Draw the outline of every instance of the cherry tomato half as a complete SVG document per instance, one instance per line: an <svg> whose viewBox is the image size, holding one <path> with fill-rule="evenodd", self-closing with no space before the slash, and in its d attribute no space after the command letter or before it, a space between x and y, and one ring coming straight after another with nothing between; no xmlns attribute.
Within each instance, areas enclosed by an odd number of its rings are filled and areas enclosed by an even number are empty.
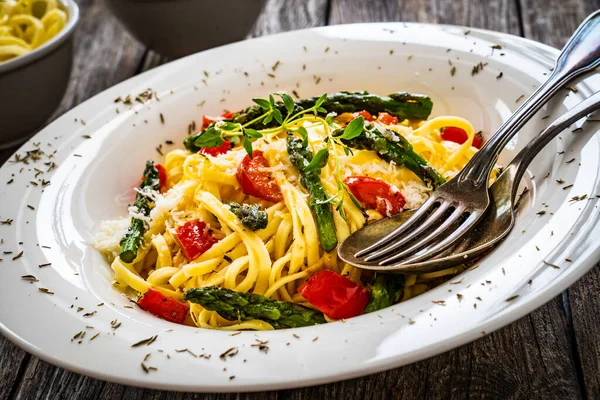
<svg viewBox="0 0 600 400"><path fill-rule="evenodd" d="M386 112L379 112L377 119L377 121L387 125L397 125L398 123L398 118L395 117Z"/></svg>
<svg viewBox="0 0 600 400"><path fill-rule="evenodd" d="M369 299L370 294L365 288L357 284L349 279L329 270L323 270L310 277L307 281L298 288L298 292L308 301L319 310L331 318L339 319L350 318L361 314L363 311Z"/></svg>
<svg viewBox="0 0 600 400"><path fill-rule="evenodd" d="M483 144L483 140L482 137L480 133L476 133L473 139L472 146L480 150Z"/></svg>
<svg viewBox="0 0 600 400"><path fill-rule="evenodd" d="M226 112L221 115L222 116L217 116L203 115L202 120L202 128L205 128L212 123L217 121L224 120L230 120L235 116L235 112Z"/></svg>
<svg viewBox="0 0 600 400"><path fill-rule="evenodd" d="M219 146L207 148L202 148L199 152L203 154L214 156L227 153L232 147L232 145L230 141L224 140L223 144Z"/></svg>
<svg viewBox="0 0 600 400"><path fill-rule="evenodd" d="M156 164L155 167L157 169L159 177L160 185L160 192L163 192L167 190L167 176L165 168L160 164Z"/></svg>
<svg viewBox="0 0 600 400"><path fill-rule="evenodd" d="M376 210L383 215L388 216L401 212L406 202L405 198L395 186L393 186L382 180L365 176L350 176L345 179L344 182L358 201L364 203L367 208Z"/></svg>
<svg viewBox="0 0 600 400"><path fill-rule="evenodd" d="M176 323L183 324L189 308L184 304L174 299L167 297L158 291L150 288L137 303L140 307L148 312L168 321Z"/></svg>
<svg viewBox="0 0 600 400"><path fill-rule="evenodd" d="M176 228L176 235L183 253L186 257L190 261L196 258L205 252L217 242L217 241L206 228L206 223L198 219L189 221L184 224Z"/></svg>
<svg viewBox="0 0 600 400"><path fill-rule="evenodd" d="M441 131L441 136L443 140L451 141L460 144L462 144L466 142L468 138L466 131L461 128L455 127L446 127ZM482 144L482 140L480 136L475 135L472 143L472 147L481 148Z"/></svg>
<svg viewBox="0 0 600 400"><path fill-rule="evenodd" d="M372 115L372 114L365 110L357 112L355 112L353 114L354 118L361 116L367 121L374 121L375 119Z"/></svg>
<svg viewBox="0 0 600 400"><path fill-rule="evenodd" d="M244 193L273 202L280 202L283 198L281 191L271 174L260 169L269 167L268 160L263 156L263 152L259 150L255 150L251 159L247 154L238 167L236 175Z"/></svg>

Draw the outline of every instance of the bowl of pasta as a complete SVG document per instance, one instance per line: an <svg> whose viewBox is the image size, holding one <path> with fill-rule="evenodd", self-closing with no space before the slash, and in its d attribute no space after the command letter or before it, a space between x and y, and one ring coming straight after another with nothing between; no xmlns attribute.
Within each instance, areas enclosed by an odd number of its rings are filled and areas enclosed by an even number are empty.
<svg viewBox="0 0 600 400"><path fill-rule="evenodd" d="M58 107L67 87L72 65L73 43L73 33L79 19L79 8L74 0L9 0L0 2L0 119L3 125L0 135L0 148L8 147L25 140L44 124Z"/></svg>
<svg viewBox="0 0 600 400"><path fill-rule="evenodd" d="M216 1L194 0L107 0L107 4L113 13L125 26L134 37L150 48L168 57L177 58L210 48L240 40L246 37L250 32L267 0L226 0Z"/></svg>
<svg viewBox="0 0 600 400"><path fill-rule="evenodd" d="M523 193L513 231L495 249L476 262L434 272L403 275L377 274L346 265L335 251L346 237L374 221L421 205L440 184L456 175L544 79L559 50L514 36L456 26L386 23L343 25L278 34L218 47L168 63L124 81L77 106L38 133L0 171L0 182L10 182L0 194L0 304L22 304L0 308L0 333L31 353L61 367L102 379L147 387L183 391L258 391L314 385L365 375L415 362L477 339L529 313L549 301L589 270L600 256L600 218L596 196L600 191L600 137L595 117L547 145L529 167L518 193ZM557 96L526 124L500 154L497 171L554 119L600 89L600 77L594 75L576 83L568 96Z"/></svg>

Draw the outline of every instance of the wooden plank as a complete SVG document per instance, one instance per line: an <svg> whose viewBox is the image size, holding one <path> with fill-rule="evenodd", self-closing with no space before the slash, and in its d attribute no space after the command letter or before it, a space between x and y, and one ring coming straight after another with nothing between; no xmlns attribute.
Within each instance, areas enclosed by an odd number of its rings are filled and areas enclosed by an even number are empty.
<svg viewBox="0 0 600 400"><path fill-rule="evenodd" d="M565 296L565 304L572 321L572 338L578 370L585 392L586 397L591 399L600 398L600 321L598 317L600 309L600 263L567 291L569 296ZM523 23L525 36L535 40L541 41L558 48L562 47L580 23L591 13L600 9L600 0L564 0L560 2L548 2L540 0L519 0L523 11ZM534 12L542 7L546 11L543 13Z"/></svg>
<svg viewBox="0 0 600 400"><path fill-rule="evenodd" d="M78 2L81 9L81 20L75 36L75 57L69 85L60 107L52 118L56 117L96 94L132 76L136 71L144 53L144 48L141 44L131 37L109 12L104 3L96 0L83 0Z"/></svg>
<svg viewBox="0 0 600 400"><path fill-rule="evenodd" d="M598 295L600 292L600 264L598 264L586 275L579 281L569 289L569 301L573 324L574 336L577 351L586 390L587 398L594 399L600 398L600 320L597 315L600 315L600 299Z"/></svg>
<svg viewBox="0 0 600 400"><path fill-rule="evenodd" d="M584 20L587 15L600 8L600 1L596 0L564 0L558 1L530 0L519 0L522 13L522 20L524 31L524 36L547 44L558 48L562 47L580 23ZM541 8L545 12L538 12Z"/></svg>
<svg viewBox="0 0 600 400"><path fill-rule="evenodd" d="M21 375L31 356L24 351L14 345L1 335L0 338L0 399L7 399L14 392L16 383L20 378Z"/></svg>
<svg viewBox="0 0 600 400"><path fill-rule="evenodd" d="M33 357L29 364L16 394L16 399L37 399L41 398L89 400L101 399L106 400L117 399L138 400L163 399L192 399L196 395L174 392L169 392L146 389L105 382L61 369ZM274 400L277 396L277 392L254 393L250 398L258 400ZM202 396L203 399L223 399L232 400L237 399L237 394L215 395Z"/></svg>
<svg viewBox="0 0 600 400"><path fill-rule="evenodd" d="M518 10L513 0L430 0L424 1L406 0L402 1L390 0L382 0L366 4L361 0L332 0L330 24L365 22L378 22L397 21L447 24L462 25L516 34L520 34Z"/></svg>
<svg viewBox="0 0 600 400"><path fill-rule="evenodd" d="M260 36L293 30L326 25L327 23L326 19L328 0L269 0L266 5L264 10L256 24L251 36Z"/></svg>

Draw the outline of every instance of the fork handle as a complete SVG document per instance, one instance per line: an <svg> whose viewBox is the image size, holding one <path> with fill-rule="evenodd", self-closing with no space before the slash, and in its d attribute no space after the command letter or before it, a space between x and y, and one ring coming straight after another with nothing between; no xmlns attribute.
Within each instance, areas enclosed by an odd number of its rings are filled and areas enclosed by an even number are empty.
<svg viewBox="0 0 600 400"><path fill-rule="evenodd" d="M483 147L475 155L465 167L457 176L459 185L463 187L477 189L487 184L490 173L497 160L499 154L510 140L524 125L549 99L553 95L568 82L575 77L593 69L600 65L600 9L592 14L583 22L572 36L563 49L550 76L516 111L496 132Z"/></svg>

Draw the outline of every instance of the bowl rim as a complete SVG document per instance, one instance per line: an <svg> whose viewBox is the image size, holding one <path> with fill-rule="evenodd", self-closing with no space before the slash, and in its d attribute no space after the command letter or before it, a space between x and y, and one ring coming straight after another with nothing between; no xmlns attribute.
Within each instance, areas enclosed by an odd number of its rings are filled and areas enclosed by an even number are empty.
<svg viewBox="0 0 600 400"><path fill-rule="evenodd" d="M0 331L19 345L35 355L40 357L47 361L80 373L88 374L96 378L116 380L110 377L117 375L116 381L120 383L133 384L150 388L167 389L183 391L191 391L193 390L206 392L211 391L233 392L236 391L250 391L269 390L312 385L320 384L342 379L348 379L367 374L378 372L384 369L395 368L399 363L395 365L393 361L384 364L383 362L377 365L374 364L381 359L377 358L371 358L369 368L347 375L335 370L334 371L338 378L328 378L329 375L322 375L311 381L301 379L299 375L295 376L291 384L277 383L267 386L255 380L246 386L240 383L240 377L232 381L228 379L223 385L219 386L220 381L216 381L211 382L211 386L206 386L200 389L196 386L191 385L198 385L199 379L189 379L194 382L187 387L182 381L176 381L172 380L168 381L161 379L162 375L144 375L138 364L135 365L140 375L135 375L129 371L123 374L118 374L115 367L125 363L115 363L115 359L109 358L109 363L107 368L109 373L94 372L94 363L87 362L90 353L86 351L85 358L75 364L66 358L54 357L48 354L44 354L41 348L23 338L18 336L11 328L7 321L0 321ZM122 95L125 93L134 93L138 90L145 90L149 85L161 91L167 91L171 89L176 89L175 93L179 96L180 91L179 87L185 87L192 92L194 82L185 79L181 86L170 83L165 83L165 85L157 87L156 85L161 85L155 79L161 80L165 77L179 76L181 71L183 71L182 66L189 63L196 64L189 67L197 74L198 70L197 66L202 63L195 62L194 60L200 60L199 55L202 54L207 58L213 57L218 54L214 48L205 52L195 54L144 73L112 87L88 100L84 103L78 106L59 118L46 128L40 132L34 140L40 139L45 136L48 140L51 136L50 128L64 131L59 124L64 124L65 127L73 128L73 116L81 117L92 116L92 119L86 118L88 121L87 128L82 127L82 125L78 123L79 128L74 131L69 135L64 135L62 140L65 140L63 148L67 149L72 142L75 147L80 143L86 146L86 149L90 151L90 154L95 154L98 148L98 143L86 141L82 142L77 132L79 131L84 134L83 130L90 130L94 131L92 124L98 124L103 127L107 122L103 119L103 114L99 112L96 108L100 104L107 109L106 114L111 116L109 123L114 119L114 115L113 99L118 95ZM516 303L504 301L507 297L501 298L498 305L505 306L501 308L510 310L510 320L515 320L532 311L554 297L562 290L559 286L566 284L571 284L592 266L592 261L600 256L598 249L592 250L592 246L584 247L585 252L582 252L572 265L567 268L561 268L560 270L550 269L546 266L544 271L557 271L564 280L555 279L546 286L541 286L540 291L535 300L528 294L526 301L520 302L526 297L524 296ZM488 333L508 323L509 319L507 316L508 312L496 309L489 319L483 321L481 327L465 334L453 336L444 343L444 346L428 346L429 355L425 356L424 353L412 353L411 360L407 360L406 363L414 362L418 359L424 359L435 354L439 354L449 349L472 340L481 337L482 334L480 329L483 328ZM558 54L558 50L549 47L529 40L506 34L493 34L489 31L472 29L472 35L478 34L477 42L482 41L481 47L490 44L500 43L507 47L515 45L519 45L525 49L532 50L529 52L524 52L521 54L533 54L534 50L538 53L539 49L546 50L541 54L548 53L552 56L540 58L542 60L548 58L553 61L554 57ZM445 28L455 32L456 36L463 38L467 27L452 27L448 28L448 25L441 25L440 30ZM403 25L399 22L395 23L387 23L379 25L383 28L395 30L401 32ZM480 268L465 274L465 277L470 274L475 281L482 279L480 273L485 272ZM193 357L189 357L181 360L183 362L194 362L193 368L197 371L202 372L203 365L195 362ZM303 337L308 337L307 343L317 346L321 346L325 339L323 336L316 344L310 340L311 334L302 334ZM219 47L216 49L231 51L231 49L240 49L240 43ZM28 264L31 268L37 268L34 263L25 261L30 254L17 261L24 265ZM265 37L258 39L253 39L257 45L256 48L264 48ZM11 268L5 268L3 272L14 271L16 278L23 273L22 270ZM290 42L289 38L295 38L298 33L296 31L293 37L291 34L280 34L276 36L279 38L288 38L288 43ZM310 31L327 33L331 28L314 28ZM78 150L67 150L66 154L61 153L56 157L62 157L66 160L68 154ZM100 135L99 139L106 139L105 132L100 129L96 133ZM454 39L447 48L458 46L460 42ZM5 165L0 171L0 175L7 172L10 165ZM486 54L476 53L478 57L485 58L485 55L489 54L489 47L486 47ZM53 183L49 188L54 188L60 186L53 181L59 177L52 176ZM126 348L130 348L130 344L135 340L138 340L146 336L137 336L137 339L132 340L126 344ZM64 170L70 170L68 166L64 165L60 160L56 160ZM468 42L465 40L465 49L460 52L468 52L470 38ZM350 359L344 362L347 365L356 365L357 363ZM71 157L71 160L78 160L86 162L87 158ZM338 34L330 37L337 38L341 41L345 35ZM301 38L297 41L299 49L303 41L310 43L310 42ZM134 356L129 357L123 357L123 360L139 360ZM23 199L18 199L23 209L27 201ZM142 358L146 352L140 348L138 353L136 349L136 354L141 353ZM310 369L295 368L292 370L303 372ZM439 45L437 47L441 49L440 53L445 55L445 49ZM390 48L386 46L382 57L388 57L385 52ZM221 333L220 338L226 337L229 342L230 337L225 336L226 333ZM566 247L562 249L557 248L556 251L565 251L570 249ZM16 235L9 235L14 241L18 240ZM593 235L588 235L586 240L591 242ZM385 33L384 38L389 38L389 32L380 31ZM321 360L326 361L329 359L321 354ZM283 55L275 54L272 61L276 60L276 56L283 57ZM38 203L31 203L35 205L38 213L41 208L37 207ZM241 336L237 336L238 339L247 336L243 332ZM301 357L297 364L302 366L303 364ZM415 303L414 309L417 313L419 308ZM426 324L416 323L415 328ZM271 351L265 359L271 359ZM328 44L332 44L336 42L323 43L323 47ZM416 24L407 24L408 27L414 27ZM496 265L495 269L500 275L501 273ZM180 368L184 364L174 363ZM290 59L295 56L296 53L291 53ZM578 95L585 95L581 89ZM254 342L254 336L247 340ZM79 352L71 351L70 354L83 353ZM446 56L439 57L445 62ZM353 323L353 320L348 320L349 325ZM20 151L24 151L27 147L22 147ZM215 68L219 68L219 63L216 63ZM209 334L210 329L203 333ZM234 341L232 344L243 343ZM191 103L191 109L196 108ZM49 332L44 332L47 338ZM399 47L400 39L396 43ZM362 316L358 318L365 318L368 316ZM362 344L357 339L357 344ZM225 345L220 349L225 350ZM277 351L272 353L277 356ZM328 29L324 32L320 29ZM317 45L311 43L311 47ZM492 303L488 301L482 304ZM94 342L96 345L102 342ZM288 366L290 358L287 358ZM215 357L216 361L222 362ZM49 270L43 270L47 272L52 272ZM377 318L376 314L371 316ZM316 57L320 56L315 52ZM22 223L18 226L25 226ZM358 24L358 28L363 24ZM411 38L411 42L416 41ZM82 325L77 325L79 329ZM346 328L351 332L351 328ZM292 330L287 330L290 334ZM268 369L263 369L263 371L268 371ZM185 373L180 375L185 377ZM580 245L585 246L584 242ZM72 332L77 331L73 328ZM176 344L173 346L181 347ZM255 354L259 355L258 350ZM59 348L58 345L53 348ZM431 25L425 24L426 27ZM330 70L335 73L334 69ZM590 258L586 257L591 254ZM300 328L303 329L311 329L309 328ZM307 31L299 31L305 33ZM440 41L437 43L445 43ZM134 113L133 109L130 113ZM28 194L34 193L30 191ZM54 302L58 302L53 298ZM96 304L95 300L92 304ZM61 326L59 323L55 325ZM297 354L295 350L293 354ZM106 356L110 356L109 352ZM275 376L278 374L270 374ZM158 122L155 119L154 123ZM598 224L599 229L600 229L600 224ZM38 312L40 307L37 307ZM160 368L161 372L164 369ZM2 194L0 192L0 199ZM10 280L4 279L8 282ZM431 307L434 305L427 305ZM381 325L385 328L387 326ZM575 266L579 267L573 268Z"/></svg>
<svg viewBox="0 0 600 400"><path fill-rule="evenodd" d="M33 62L49 54L62 44L73 34L74 30L78 23L80 18L80 12L77 3L73 0L58 0L64 6L65 6L68 12L68 18L66 26L55 36L46 43L30 52L7 61L0 63L0 75L24 66Z"/></svg>

